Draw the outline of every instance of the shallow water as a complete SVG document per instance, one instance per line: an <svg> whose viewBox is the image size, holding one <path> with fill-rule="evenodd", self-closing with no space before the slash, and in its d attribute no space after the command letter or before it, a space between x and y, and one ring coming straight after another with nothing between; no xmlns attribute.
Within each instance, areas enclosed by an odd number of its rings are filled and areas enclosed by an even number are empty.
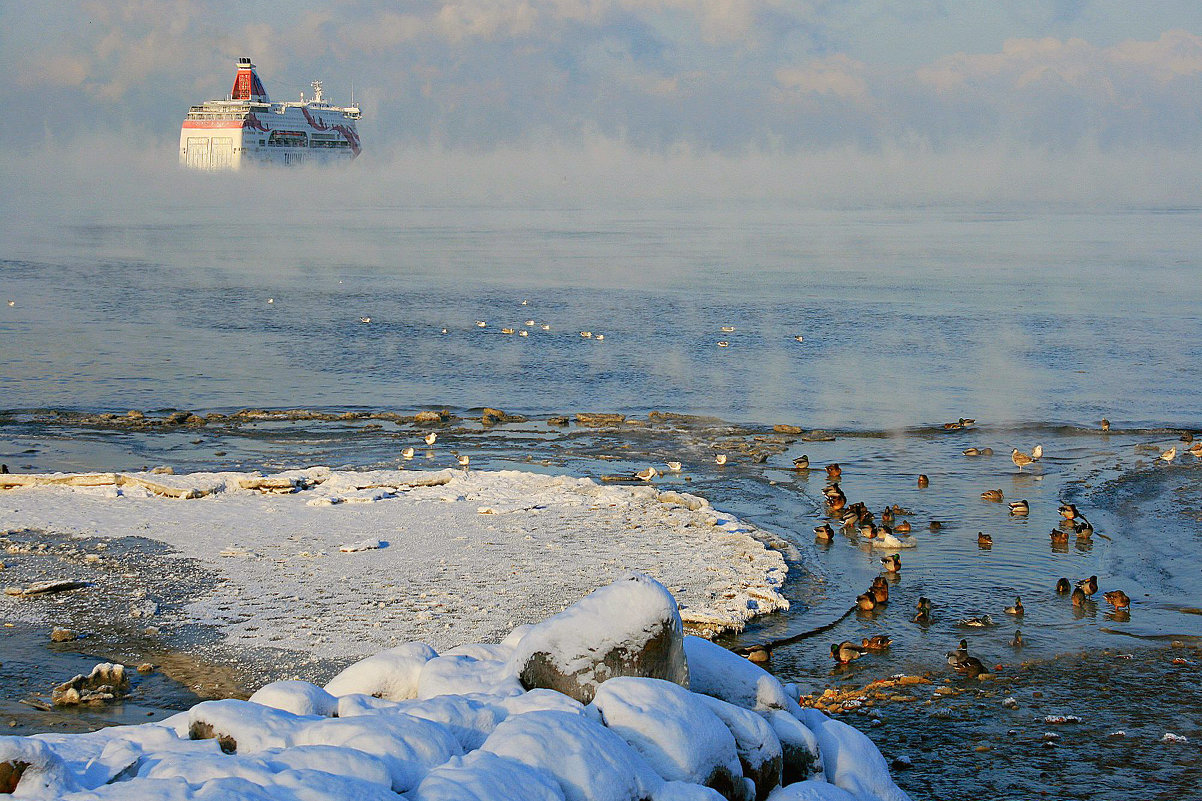
<svg viewBox="0 0 1202 801"><path fill-rule="evenodd" d="M0 332L9 346L0 354L0 460L21 471L129 469L168 463L177 470L398 467L401 447L418 446L414 467L446 467L459 450L479 469L514 468L601 476L679 458L685 471L656 481L703 494L717 505L794 539L803 552L788 587L794 610L751 627L731 645L798 638L774 650L772 667L780 676L814 689L902 672L948 674L942 655L964 635L985 661L1013 670L1021 661L1202 636L1199 461L1188 455L1166 465L1155 456L1202 425L1202 393L1190 377L1202 355L1196 210L860 209L829 211L707 207L602 211L390 208L327 209L323 227L302 215L281 226L205 208L187 209L189 222L65 220L54 235L5 229ZM880 550L840 533L829 546L814 546L811 528L823 518L821 465L841 463L843 490L876 512L895 503L910 510L918 547L905 551L887 610L869 615L846 612L879 570ZM70 414L174 409L229 412L248 407L410 412L423 407L448 408L464 419L444 429L427 459L415 428L386 419L264 420L142 430ZM1100 596L1079 615L1053 589L1056 578L1093 575L1133 597L1129 618L1111 615ZM612 430L547 425L548 415L617 410L645 419L652 408L712 418L669 419ZM1093 539L1054 549L1048 537L1062 499L1079 504L1097 528ZM893 649L834 671L828 644L884 632L894 637ZM529 422L488 428L472 421L484 404L532 416ZM810 442L771 433L775 422L833 430L835 440ZM1006 505L980 500L986 488L1031 501L1030 517L1011 518ZM1040 444L1047 455L1033 468L1017 472L1007 453ZM908 622L918 595L931 596L936 613L929 627ZM1081 764L1070 780L1107 788L1105 766ZM963 629L959 618L988 613L1001 625L987 630ZM1102 697L1090 709L1121 713L1129 699ZM1017 594L1027 608L1020 624L1001 613ZM1048 687L1068 692L1074 677L1051 670ZM977 417L976 427L945 432L943 421ZM789 467L804 452L817 468L806 476ZM1007 645L1018 625L1027 641L1021 653ZM968 446L993 448L993 457L964 457ZM957 781L970 788L972 771L947 771ZM977 531L993 535L991 549L978 548ZM502 326L530 330L529 337L501 334Z"/></svg>

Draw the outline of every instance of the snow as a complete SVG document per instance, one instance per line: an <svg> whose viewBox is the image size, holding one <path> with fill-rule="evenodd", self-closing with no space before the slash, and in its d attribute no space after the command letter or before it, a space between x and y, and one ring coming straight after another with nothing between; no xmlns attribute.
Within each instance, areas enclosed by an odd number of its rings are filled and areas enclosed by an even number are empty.
<svg viewBox="0 0 1202 801"><path fill-rule="evenodd" d="M425 641L441 652L464 642L497 642L517 625L545 619L592 590L635 570L657 578L677 596L685 625L706 634L740 628L755 616L788 607L780 591L788 568L780 552L764 545L775 538L717 511L700 497L642 487L603 485L587 479L512 471L338 471L315 467L264 476L255 473L129 474L21 476L29 485L0 492L0 515L6 527L102 538L139 537L160 541L223 579L184 608L165 604L150 621L159 626L200 623L217 628L232 651L251 648L285 649L318 659L356 659L410 640ZM10 620L44 624L42 608L0 596L0 613ZM38 481L116 481L96 487ZM182 495L202 496L187 499L155 493L145 486ZM148 570L147 589L162 574Z"/></svg>
<svg viewBox="0 0 1202 801"><path fill-rule="evenodd" d="M433 648L423 643L406 643L350 665L327 683L325 691L337 696L353 693L361 693L395 701L417 697L420 675L426 663L438 655Z"/></svg>
<svg viewBox="0 0 1202 801"><path fill-rule="evenodd" d="M794 711L801 709L775 677L744 658L710 641L694 636L686 636L683 640L689 667L690 687L693 691L718 698L738 706L757 710L782 709Z"/></svg>

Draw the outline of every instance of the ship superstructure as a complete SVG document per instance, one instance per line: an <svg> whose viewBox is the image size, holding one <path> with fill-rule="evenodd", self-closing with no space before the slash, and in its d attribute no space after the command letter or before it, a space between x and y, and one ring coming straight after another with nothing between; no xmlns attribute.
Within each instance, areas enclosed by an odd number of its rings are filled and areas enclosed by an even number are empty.
<svg viewBox="0 0 1202 801"><path fill-rule="evenodd" d="M233 170L252 165L292 165L348 162L359 155L362 147L356 126L362 112L356 104L340 108L325 101L320 80L312 82L313 97L307 100L302 92L299 102L271 102L250 58L239 58L232 91L225 100L211 100L190 107L181 129L179 159L181 165L201 170Z"/></svg>

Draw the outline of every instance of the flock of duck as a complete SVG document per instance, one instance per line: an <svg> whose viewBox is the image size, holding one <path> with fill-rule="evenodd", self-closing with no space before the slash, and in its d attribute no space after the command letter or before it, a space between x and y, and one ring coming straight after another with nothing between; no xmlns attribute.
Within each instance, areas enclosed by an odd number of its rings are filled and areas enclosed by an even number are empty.
<svg viewBox="0 0 1202 801"><path fill-rule="evenodd" d="M897 548L913 546L909 521L894 522L909 512L896 505L886 507L878 520L862 502L849 503L839 483L843 470L839 464L826 465L828 483L823 490L828 518L839 521L846 532L855 533L875 546ZM855 610L870 612L889 604L888 574L897 575L901 569L901 556L893 553L880 558L882 573L874 578L871 586L856 598ZM1051 530L1052 547L1063 546L1073 534L1080 543L1092 537L1095 529L1075 504L1065 502L1059 505L1060 524ZM893 641L889 636L881 634L866 638L859 644L849 641L831 644L829 652L838 665L844 665L870 653L887 649ZM1073 609L1081 610L1093 603L1092 598L1099 590L1098 576L1093 575L1073 583L1066 577L1060 577L1055 586L1056 594L1069 596ZM958 673L974 678L988 672L984 662L968 653L968 639L961 639L958 649L946 653L947 664ZM1103 593L1103 598L1113 607L1116 620L1129 620L1130 597L1120 588ZM1013 448L1011 458L1019 471L1042 458L1044 449L1038 445L1028 453ZM932 621L932 601L925 596L919 598L912 622L925 626ZM985 628L997 625L991 615L959 619L958 625L969 628ZM813 528L817 542L828 542L834 538L835 529L828 520ZM1015 597L1014 604L1003 609L1003 613L1020 623L1025 613L1021 597ZM1011 516L1026 516L1031 512L1028 500L1009 501ZM977 538L978 546L986 551L992 547L992 536L980 531ZM981 493L982 500L1001 502L1004 494L998 489ZM969 448L962 452L967 456L991 455L991 448ZM809 471L809 457L801 456L793 461L798 471ZM950 430L970 426L976 421L963 419L944 426ZM1021 629L1017 629L1009 645L1020 649L1024 644ZM1176 457L1176 446L1160 453L1159 459L1170 462ZM1201 440L1193 443L1187 451L1202 459ZM921 488L929 485L929 479L923 474L917 482ZM1102 430L1109 430L1109 421L1102 420ZM931 521L931 530L938 530L938 521Z"/></svg>

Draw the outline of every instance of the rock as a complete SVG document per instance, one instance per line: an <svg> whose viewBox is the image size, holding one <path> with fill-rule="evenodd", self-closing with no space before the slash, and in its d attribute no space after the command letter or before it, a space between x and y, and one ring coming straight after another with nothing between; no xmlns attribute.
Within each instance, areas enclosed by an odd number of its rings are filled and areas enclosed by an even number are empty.
<svg viewBox="0 0 1202 801"><path fill-rule="evenodd" d="M723 722L734 736L738 755L744 777L752 781L756 789L756 801L764 801L774 788L782 783L783 773L783 747L775 732L764 716L706 695L694 694L694 697L701 699Z"/></svg>
<svg viewBox="0 0 1202 801"><path fill-rule="evenodd" d="M802 440L808 442L820 442L835 441L835 436L824 431L817 430L813 430L802 435Z"/></svg>
<svg viewBox="0 0 1202 801"><path fill-rule="evenodd" d="M890 767L894 770L904 770L912 767L913 763L910 757L905 755L903 755L895 758L891 763Z"/></svg>
<svg viewBox="0 0 1202 801"><path fill-rule="evenodd" d="M547 424L552 426L565 427L570 424L570 419L566 416L554 416L547 419Z"/></svg>
<svg viewBox="0 0 1202 801"><path fill-rule="evenodd" d="M800 709L796 701L789 696L778 679L747 659L703 638L688 635L683 640L688 662L691 689L747 709L758 711L781 709L793 712Z"/></svg>
<svg viewBox="0 0 1202 801"><path fill-rule="evenodd" d="M168 425L180 425L185 423L192 415L192 413L187 411L178 411L169 415L164 422Z"/></svg>
<svg viewBox="0 0 1202 801"><path fill-rule="evenodd" d="M331 717L336 714L338 707L338 699L323 689L307 682L294 680L283 680L270 683L260 688L249 697L248 701L299 715L308 715Z"/></svg>
<svg viewBox="0 0 1202 801"><path fill-rule="evenodd" d="M55 627L51 630L50 638L52 642L68 642L77 639L77 635L70 629L59 627Z"/></svg>
<svg viewBox="0 0 1202 801"><path fill-rule="evenodd" d="M420 675L426 662L436 657L437 653L425 643L408 643L376 654L349 666L328 682L324 690L335 696L361 693L391 701L399 701L417 697Z"/></svg>
<svg viewBox="0 0 1202 801"><path fill-rule="evenodd" d="M487 407L482 411L482 422L485 426L489 426L504 423L512 423L525 422L526 418L520 415L512 415L498 409Z"/></svg>
<svg viewBox="0 0 1202 801"><path fill-rule="evenodd" d="M441 412L437 411L424 410L417 413L414 417L414 422L421 424L441 424L444 420L445 411Z"/></svg>
<svg viewBox="0 0 1202 801"><path fill-rule="evenodd" d="M77 580L47 580L33 583L24 588L18 587L5 587L5 594L18 597L34 597L68 591L90 586L89 582Z"/></svg>
<svg viewBox="0 0 1202 801"><path fill-rule="evenodd" d="M145 419L145 415L143 412L136 410L131 410L126 413L126 417L131 420L141 420Z"/></svg>
<svg viewBox="0 0 1202 801"><path fill-rule="evenodd" d="M161 475L174 475L175 473L173 467L169 466L157 466L148 471L152 474Z"/></svg>
<svg viewBox="0 0 1202 801"><path fill-rule="evenodd" d="M542 688L553 689L584 703L590 703L603 681L619 676L629 676L664 679L688 688L689 676L683 641L683 626L675 600L663 586L646 575L632 574L627 577L595 591L560 613L530 628L516 644L508 665L526 689Z"/></svg>
<svg viewBox="0 0 1202 801"><path fill-rule="evenodd" d="M128 694L130 687L124 666L120 664L103 663L95 666L88 676L78 675L53 689L51 695L52 703L57 706L70 706L85 703L94 704L117 700Z"/></svg>
<svg viewBox="0 0 1202 801"><path fill-rule="evenodd" d="M593 427L611 427L620 426L625 422L626 416L621 414L611 413L577 413L575 417L578 424Z"/></svg>
<svg viewBox="0 0 1202 801"><path fill-rule="evenodd" d="M762 713L776 736L782 751L782 772L781 783L787 785L805 780L815 775L821 775L823 771L823 764L816 735L794 716L782 710L773 710Z"/></svg>
<svg viewBox="0 0 1202 801"><path fill-rule="evenodd" d="M798 426L787 424L777 424L773 426L773 431L780 434L799 435L803 433L803 429Z"/></svg>
<svg viewBox="0 0 1202 801"><path fill-rule="evenodd" d="M728 727L698 696L669 681L624 676L611 679L598 688L592 706L599 710L607 728L618 735L647 760L660 776L667 780L700 784L714 789L731 801L742 800L742 772L734 737Z"/></svg>
<svg viewBox="0 0 1202 801"><path fill-rule="evenodd" d="M155 667L152 663L146 662L138 664L137 669L137 673L144 675L152 673L155 669Z"/></svg>

